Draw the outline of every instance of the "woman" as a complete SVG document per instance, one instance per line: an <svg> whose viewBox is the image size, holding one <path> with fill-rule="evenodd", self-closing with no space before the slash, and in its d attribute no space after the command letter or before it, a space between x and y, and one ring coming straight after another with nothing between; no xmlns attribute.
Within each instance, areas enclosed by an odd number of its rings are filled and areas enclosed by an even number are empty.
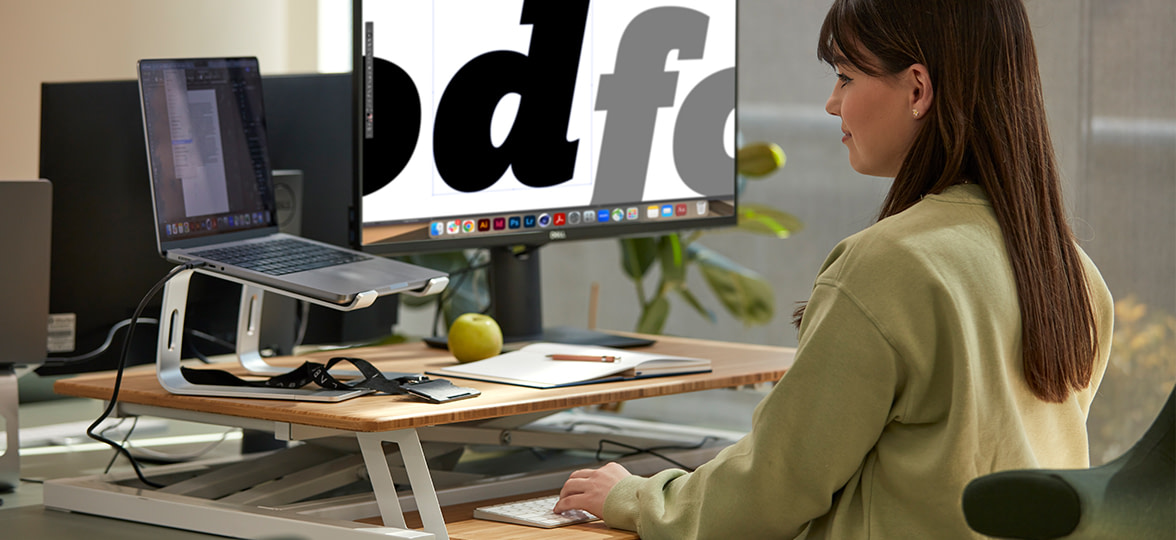
<svg viewBox="0 0 1176 540"><path fill-rule="evenodd" d="M615 464L571 474L554 511L581 508L601 516L610 526L638 531L643 538L856 538L970 538L960 505L961 491L971 479L994 471L1023 468L1081 468L1089 465L1085 418L1106 366L1111 337L1112 299L1096 268L1076 245L1063 212L1057 168L1047 128L1033 41L1021 0L836 0L821 29L817 56L837 69L837 81L825 109L840 118L851 165L860 173L894 179L876 224L840 243L823 264L806 307L798 310L799 342L794 366L757 408L751 433L693 472L670 470L642 479Z"/></svg>

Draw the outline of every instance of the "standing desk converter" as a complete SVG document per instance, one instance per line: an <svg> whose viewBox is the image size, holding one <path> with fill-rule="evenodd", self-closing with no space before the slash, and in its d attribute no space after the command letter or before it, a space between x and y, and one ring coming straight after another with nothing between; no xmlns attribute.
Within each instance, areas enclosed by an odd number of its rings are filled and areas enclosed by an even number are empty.
<svg viewBox="0 0 1176 540"><path fill-rule="evenodd" d="M306 444L272 454L228 464L187 464L147 469L148 476L166 487L155 489L142 485L130 473L48 481L44 487L44 506L227 536L251 538L451 538L635 538L629 532L608 530L600 521L552 530L472 520L473 502L559 488L568 471L506 481L468 485L440 495L434 484L447 473L430 470L422 441L431 444L493 444L506 446L595 449L599 438L534 433L515 429L535 419L561 410L665 395L776 382L792 363L793 349L651 335L658 341L643 351L711 359L713 372L548 389L537 389L471 380L454 380L482 391L480 397L442 404L425 403L406 396L368 395L337 403L174 395L161 388L153 370L127 370L120 389L118 414L130 416L145 415L269 431L282 441L307 441L332 437L358 441L359 455L339 457ZM424 372L454 364L448 352L413 343L344 351L343 355L363 357L383 371ZM104 372L58 381L54 391L69 396L109 400L115 375ZM354 483L357 475L370 478L372 493L296 503L311 483ZM272 364L294 366L305 360L323 361L340 353L323 352L299 357L271 359ZM384 443L396 444L401 462L390 465ZM719 450L702 448L692 458L700 464ZM396 484L411 486L411 495L397 495Z"/></svg>

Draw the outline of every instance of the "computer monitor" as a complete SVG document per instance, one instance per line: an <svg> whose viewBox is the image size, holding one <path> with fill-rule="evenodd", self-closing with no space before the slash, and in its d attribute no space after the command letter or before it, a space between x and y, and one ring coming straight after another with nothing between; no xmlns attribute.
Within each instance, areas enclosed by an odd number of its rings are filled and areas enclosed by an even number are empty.
<svg viewBox="0 0 1176 540"><path fill-rule="evenodd" d="M361 247L377 254L404 254L490 247L491 312L509 339L543 339L537 248L549 242L643 235L736 224L736 70L737 2L718 0L358 0L354 2L355 111L361 164ZM522 258L510 246L530 247Z"/></svg>
<svg viewBox="0 0 1176 540"><path fill-rule="evenodd" d="M42 363L45 357L48 313L52 186L47 180L14 180L0 179L0 234L0 250L4 255L0 267L0 371L12 365L34 365Z"/></svg>

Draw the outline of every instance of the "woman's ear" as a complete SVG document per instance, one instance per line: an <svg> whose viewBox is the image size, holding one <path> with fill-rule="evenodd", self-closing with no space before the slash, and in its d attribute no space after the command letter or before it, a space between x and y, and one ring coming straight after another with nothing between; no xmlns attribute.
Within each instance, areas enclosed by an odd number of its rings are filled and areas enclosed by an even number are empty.
<svg viewBox="0 0 1176 540"><path fill-rule="evenodd" d="M929 111L933 103L934 93L928 69L924 64L914 64L907 68L906 77L911 89L910 102L912 113L916 119L921 118Z"/></svg>

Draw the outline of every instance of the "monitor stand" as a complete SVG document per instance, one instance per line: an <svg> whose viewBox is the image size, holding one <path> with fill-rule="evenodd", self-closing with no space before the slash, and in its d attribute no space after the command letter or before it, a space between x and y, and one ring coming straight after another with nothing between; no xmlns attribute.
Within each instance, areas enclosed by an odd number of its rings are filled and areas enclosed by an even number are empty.
<svg viewBox="0 0 1176 540"><path fill-rule="evenodd" d="M652 339L635 337L564 326L544 328L542 322L541 282L538 246L530 246L522 249L511 247L499 247L489 248L491 260L488 274L491 303L490 314L501 327L505 343L513 343L538 341L623 348L647 346L656 342ZM435 348L447 349L446 337L425 338L426 343Z"/></svg>
<svg viewBox="0 0 1176 540"><path fill-rule="evenodd" d="M19 403L17 375L14 366L10 364L0 364L0 423L4 428L5 445L0 452L0 493L10 492L16 489L19 484L20 467L19 454Z"/></svg>

